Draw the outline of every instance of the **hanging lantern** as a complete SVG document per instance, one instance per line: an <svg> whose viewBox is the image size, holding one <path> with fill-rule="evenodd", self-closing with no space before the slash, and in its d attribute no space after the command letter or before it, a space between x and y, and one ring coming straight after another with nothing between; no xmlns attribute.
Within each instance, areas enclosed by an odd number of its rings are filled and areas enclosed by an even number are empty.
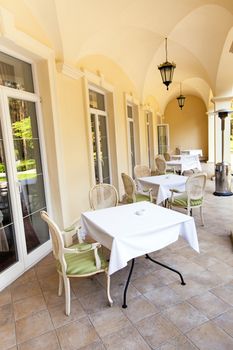
<svg viewBox="0 0 233 350"><path fill-rule="evenodd" d="M182 96L181 84L180 82L180 94L177 98L178 104L181 110L182 110L183 106L184 106L185 100L186 97L183 95Z"/></svg>
<svg viewBox="0 0 233 350"><path fill-rule="evenodd" d="M171 64L167 59L167 38L165 38L165 48L166 58L166 62L163 62L165 63L159 65L158 68L160 71L163 83L164 84L167 86L167 91L169 85L172 81L174 72L175 67L176 69L176 64L172 62Z"/></svg>

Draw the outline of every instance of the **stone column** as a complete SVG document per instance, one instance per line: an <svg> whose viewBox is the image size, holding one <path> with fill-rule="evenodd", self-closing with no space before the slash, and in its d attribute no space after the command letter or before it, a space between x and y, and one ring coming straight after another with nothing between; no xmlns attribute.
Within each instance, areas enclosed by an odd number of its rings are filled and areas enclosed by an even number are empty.
<svg viewBox="0 0 233 350"><path fill-rule="evenodd" d="M229 96L225 97L213 97L212 101L215 105L215 109L216 113L214 118L215 120L215 147L214 151L216 156L215 161L217 163L222 161L222 148L221 121L219 117L218 116L217 111L222 109L231 110L232 103L233 99L233 96ZM225 122L224 144L224 161L225 161L230 164L231 163L230 142L230 113Z"/></svg>

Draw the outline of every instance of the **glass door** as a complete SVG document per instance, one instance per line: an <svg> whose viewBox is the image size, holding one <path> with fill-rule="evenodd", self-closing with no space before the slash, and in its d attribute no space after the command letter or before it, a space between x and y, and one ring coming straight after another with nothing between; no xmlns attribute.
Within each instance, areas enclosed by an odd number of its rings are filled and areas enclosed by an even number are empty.
<svg viewBox="0 0 233 350"><path fill-rule="evenodd" d="M46 224L40 219L40 211L46 209L46 205L43 173L42 168L40 149L36 112L35 102L28 101L12 98L8 98L8 103L10 115L11 131L13 140L14 154L14 161L20 195L20 201L26 244L26 250L28 254L50 239L49 236Z"/></svg>
<svg viewBox="0 0 233 350"><path fill-rule="evenodd" d="M29 267L48 253L51 249L51 244L47 227L40 217L40 210L46 209L45 190L45 182L43 171L39 133L38 117L39 111L39 97L35 90L31 63L19 59L0 52L0 290L10 283Z"/></svg>

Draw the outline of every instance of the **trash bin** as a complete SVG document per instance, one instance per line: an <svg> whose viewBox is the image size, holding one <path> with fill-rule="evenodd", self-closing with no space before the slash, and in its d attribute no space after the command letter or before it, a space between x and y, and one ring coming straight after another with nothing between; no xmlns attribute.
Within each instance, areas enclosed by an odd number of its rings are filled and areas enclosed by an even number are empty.
<svg viewBox="0 0 233 350"><path fill-rule="evenodd" d="M223 162L220 162L215 165L215 190L214 195L219 196L229 196L233 195L233 194L231 191L231 176L230 165L229 167L228 163Z"/></svg>

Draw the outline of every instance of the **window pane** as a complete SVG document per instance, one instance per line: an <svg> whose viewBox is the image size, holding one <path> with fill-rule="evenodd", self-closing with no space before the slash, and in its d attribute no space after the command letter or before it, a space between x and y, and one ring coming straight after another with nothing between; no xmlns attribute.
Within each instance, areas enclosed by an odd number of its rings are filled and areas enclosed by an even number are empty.
<svg viewBox="0 0 233 350"><path fill-rule="evenodd" d="M14 264L18 259L15 235L11 205L6 165L4 147L2 137L1 126L0 129L0 272L4 270Z"/></svg>
<svg viewBox="0 0 233 350"><path fill-rule="evenodd" d="M132 106L127 105L127 112L128 118L132 119L133 117Z"/></svg>
<svg viewBox="0 0 233 350"><path fill-rule="evenodd" d="M104 95L92 90L89 90L89 99L90 107L93 108L98 109L104 111L105 111L105 108Z"/></svg>
<svg viewBox="0 0 233 350"><path fill-rule="evenodd" d="M20 185L20 195L23 218L24 218L24 225L27 249L28 253L49 239L49 235L47 226L43 224L39 214L40 210L44 210L46 206L44 184L44 180L43 176L37 123L35 104L32 102L9 98L9 105L14 146L18 181Z"/></svg>
<svg viewBox="0 0 233 350"><path fill-rule="evenodd" d="M95 122L95 115L92 114L91 117L91 125L92 137L93 151L94 163L95 173L95 177L96 183L98 183L100 182L99 173L98 160L97 143L96 127Z"/></svg>
<svg viewBox="0 0 233 350"><path fill-rule="evenodd" d="M31 65L23 61L10 56L0 51L0 84L8 87L13 88L30 92L34 92L32 73Z"/></svg>

